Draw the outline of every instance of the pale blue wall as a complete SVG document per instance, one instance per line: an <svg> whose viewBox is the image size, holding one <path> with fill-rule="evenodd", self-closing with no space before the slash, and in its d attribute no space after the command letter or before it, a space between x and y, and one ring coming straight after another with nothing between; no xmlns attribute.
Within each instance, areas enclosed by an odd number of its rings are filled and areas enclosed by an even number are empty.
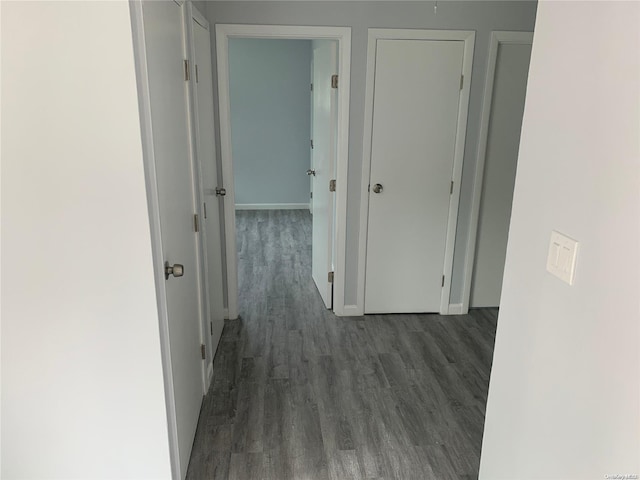
<svg viewBox="0 0 640 480"><path fill-rule="evenodd" d="M232 145L235 183L235 204L297 204L309 202L310 182L305 173L310 164L310 94L311 42L303 40L230 39L229 46Z"/></svg>

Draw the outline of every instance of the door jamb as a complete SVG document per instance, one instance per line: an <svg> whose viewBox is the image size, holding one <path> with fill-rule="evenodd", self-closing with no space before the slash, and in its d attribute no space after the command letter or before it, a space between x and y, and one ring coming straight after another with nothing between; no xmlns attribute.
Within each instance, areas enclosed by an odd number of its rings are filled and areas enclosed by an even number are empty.
<svg viewBox="0 0 640 480"><path fill-rule="evenodd" d="M336 40L338 44L340 86L338 90L338 128L336 170L336 217L334 237L336 246L333 256L335 260L334 285L334 313L339 316L345 315L344 302L347 197L348 144L349 132L349 107L351 44L351 27L253 25L228 24L216 24L216 34L217 77L218 81L220 142L222 170L222 179L227 193L224 203L224 215L228 297L228 316L233 319L238 317L238 282L235 214L235 199L231 141L228 42L230 38L266 38L311 40L315 39Z"/></svg>
<svg viewBox="0 0 640 480"><path fill-rule="evenodd" d="M192 175L194 190L194 208L199 217L199 231L196 236L199 269L198 280L201 316L200 327L200 342L205 345L206 357L203 361L202 375L203 393L205 396L212 381L214 348L209 333L209 324L211 320L210 299L209 291L210 283L208 272L206 232L204 225L204 188L202 162L198 148L197 137L199 130L199 120L197 106L197 89L195 85L196 72L195 55L195 45L192 21L196 21L210 32L210 24L191 2L186 2L184 16L184 44L185 56L189 61L189 74L190 78L187 83L188 97L188 115L190 135L190 147Z"/></svg>
<svg viewBox="0 0 640 480"><path fill-rule="evenodd" d="M491 109L498 49L501 44L522 44L531 45L533 41L533 32L497 31L493 31L491 35L485 84L483 96L477 155L473 185L470 223L465 256L462 301L462 309L460 313L464 314L468 313L469 308L471 285L475 259L480 205L482 193L489 125L491 117Z"/></svg>
<svg viewBox="0 0 640 480"><path fill-rule="evenodd" d="M382 39L464 41L464 47L462 71L464 82L460 96L452 178L454 185L450 199L443 273L445 281L442 289L439 314L449 314L449 302L453 264L453 258L462 173L472 69L475 35L475 31L399 29L368 29L368 40L367 68L365 94L365 116L363 142L363 163L361 192L359 238L357 308L356 315L364 315L366 258L369 204L369 188L371 168L371 145L373 125L374 77L377 41Z"/></svg>

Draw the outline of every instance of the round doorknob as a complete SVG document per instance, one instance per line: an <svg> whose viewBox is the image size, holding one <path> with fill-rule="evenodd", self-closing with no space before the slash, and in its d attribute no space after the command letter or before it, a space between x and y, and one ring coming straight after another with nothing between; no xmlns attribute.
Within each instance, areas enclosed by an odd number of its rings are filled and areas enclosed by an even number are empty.
<svg viewBox="0 0 640 480"><path fill-rule="evenodd" d="M373 186L373 192L377 194L381 193L383 189L383 186L380 184L378 183Z"/></svg>
<svg viewBox="0 0 640 480"><path fill-rule="evenodd" d="M175 277L180 277L184 275L184 266L180 264L174 264L173 266L168 263L170 262L165 262L165 279L168 279L171 274Z"/></svg>
<svg viewBox="0 0 640 480"><path fill-rule="evenodd" d="M314 177L316 174L315 170L311 169L308 169L306 172L307 175L309 176L313 175Z"/></svg>

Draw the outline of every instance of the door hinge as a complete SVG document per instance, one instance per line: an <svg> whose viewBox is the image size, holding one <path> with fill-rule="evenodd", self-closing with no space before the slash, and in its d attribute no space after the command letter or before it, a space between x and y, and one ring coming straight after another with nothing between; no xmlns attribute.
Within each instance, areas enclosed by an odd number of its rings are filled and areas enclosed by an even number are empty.
<svg viewBox="0 0 640 480"><path fill-rule="evenodd" d="M210 322L210 334L213 335L213 324L214 323Z"/></svg>
<svg viewBox="0 0 640 480"><path fill-rule="evenodd" d="M199 219L198 214L194 214L194 230L196 233L199 232Z"/></svg>
<svg viewBox="0 0 640 480"><path fill-rule="evenodd" d="M336 74L331 76L331 88L338 88L338 75Z"/></svg>
<svg viewBox="0 0 640 480"><path fill-rule="evenodd" d="M329 191L331 192L335 192L336 190L336 181L335 179L331 179L329 183Z"/></svg>
<svg viewBox="0 0 640 480"><path fill-rule="evenodd" d="M334 281L334 273L335 272L332 271L328 272L328 281L329 283L333 283Z"/></svg>
<svg viewBox="0 0 640 480"><path fill-rule="evenodd" d="M207 219L207 210L206 203L207 202L203 203L203 210L204 218Z"/></svg>
<svg viewBox="0 0 640 480"><path fill-rule="evenodd" d="M464 82L464 75L461 75L460 80L460 90L464 89L463 88Z"/></svg>
<svg viewBox="0 0 640 480"><path fill-rule="evenodd" d="M198 65L196 63L195 68L195 80L197 84L199 81L198 69Z"/></svg>
<svg viewBox="0 0 640 480"><path fill-rule="evenodd" d="M201 356L204 361L206 358L206 346L203 344L202 343L200 348L201 350Z"/></svg>
<svg viewBox="0 0 640 480"><path fill-rule="evenodd" d="M313 83L311 83L310 86L310 91L314 92L313 91Z"/></svg>
<svg viewBox="0 0 640 480"><path fill-rule="evenodd" d="M445 283L445 275L443 275L442 278L442 285L440 286L444 287Z"/></svg>
<svg viewBox="0 0 640 480"><path fill-rule="evenodd" d="M314 146L313 139L310 140L310 145L311 149L314 149Z"/></svg>
<svg viewBox="0 0 640 480"><path fill-rule="evenodd" d="M313 199L313 192L310 192L310 199Z"/></svg>
<svg viewBox="0 0 640 480"><path fill-rule="evenodd" d="M455 182L451 181L450 188L450 194L452 194L454 189L454 183Z"/></svg>
<svg viewBox="0 0 640 480"><path fill-rule="evenodd" d="M184 71L185 81L189 81L190 77L189 72L189 60L185 59L184 62Z"/></svg>

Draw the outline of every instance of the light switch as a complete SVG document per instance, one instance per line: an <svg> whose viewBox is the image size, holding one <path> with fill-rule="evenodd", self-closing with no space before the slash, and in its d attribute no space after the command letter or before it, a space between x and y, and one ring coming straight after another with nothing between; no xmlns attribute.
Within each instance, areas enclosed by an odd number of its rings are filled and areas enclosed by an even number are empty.
<svg viewBox="0 0 640 480"><path fill-rule="evenodd" d="M570 285L573 285L578 247L579 243L576 241L556 231L552 231L547 261L547 271L548 271Z"/></svg>

